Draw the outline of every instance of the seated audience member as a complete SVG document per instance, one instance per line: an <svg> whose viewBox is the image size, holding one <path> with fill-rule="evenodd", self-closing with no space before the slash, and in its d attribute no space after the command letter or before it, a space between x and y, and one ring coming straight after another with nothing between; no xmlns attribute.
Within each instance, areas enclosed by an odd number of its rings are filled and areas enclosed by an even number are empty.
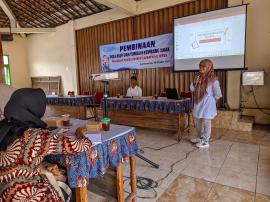
<svg viewBox="0 0 270 202"><path fill-rule="evenodd" d="M64 154L84 152L91 148L91 142L87 139L84 138L80 139L65 136L65 134L51 132L46 129L47 125L41 119L45 112L46 106L46 97L44 92L40 89L35 89L25 88L23 89L19 89L14 92L5 107L4 113L5 119L0 122L0 201L46 201L55 202L64 201L50 183L46 177L41 175L39 169L42 161L46 155L53 154ZM78 128L77 131L82 129Z"/></svg>
<svg viewBox="0 0 270 202"><path fill-rule="evenodd" d="M10 98L10 97L12 94L16 89L8 85L4 84L0 84L0 119L1 121L4 117L4 108L6 104Z"/></svg>
<svg viewBox="0 0 270 202"><path fill-rule="evenodd" d="M126 96L131 97L136 96L141 97L142 95L142 90L138 85L137 78L136 76L132 76L130 80L131 80L131 87L128 88Z"/></svg>

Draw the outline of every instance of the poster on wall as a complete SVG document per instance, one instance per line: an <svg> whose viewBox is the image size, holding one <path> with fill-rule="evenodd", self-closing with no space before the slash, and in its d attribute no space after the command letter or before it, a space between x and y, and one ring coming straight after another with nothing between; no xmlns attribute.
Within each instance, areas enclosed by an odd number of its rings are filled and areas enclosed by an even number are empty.
<svg viewBox="0 0 270 202"><path fill-rule="evenodd" d="M150 68L169 67L173 67L173 37L172 32L168 34L160 35L153 37L146 38L138 40L130 41L121 43L104 45L100 46L100 58L102 70L104 72L108 72L124 70L132 70Z"/></svg>

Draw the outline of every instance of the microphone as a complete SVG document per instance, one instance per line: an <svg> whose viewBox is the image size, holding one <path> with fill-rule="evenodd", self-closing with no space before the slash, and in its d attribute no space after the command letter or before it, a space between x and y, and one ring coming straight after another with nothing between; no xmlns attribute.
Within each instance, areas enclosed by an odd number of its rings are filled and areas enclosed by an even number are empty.
<svg viewBox="0 0 270 202"><path fill-rule="evenodd" d="M101 76L100 74L93 74L88 78L93 80L97 79L95 78Z"/></svg>
<svg viewBox="0 0 270 202"><path fill-rule="evenodd" d="M194 81L195 79L196 83L193 83L193 86L196 88L198 84L199 81L200 73L198 72L196 73L194 79L195 77Z"/></svg>

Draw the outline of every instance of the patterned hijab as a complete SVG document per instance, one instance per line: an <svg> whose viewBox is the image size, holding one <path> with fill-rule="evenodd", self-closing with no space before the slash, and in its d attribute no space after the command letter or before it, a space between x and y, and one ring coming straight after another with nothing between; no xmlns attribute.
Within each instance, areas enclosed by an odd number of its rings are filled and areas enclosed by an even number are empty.
<svg viewBox="0 0 270 202"><path fill-rule="evenodd" d="M41 119L45 112L46 108L46 96L43 90L41 89L22 88L15 91L8 102L5 107L4 112L5 119L0 122L0 150L4 149L23 134L26 129L30 128L45 128L47 127L46 123L41 120Z"/></svg>
<svg viewBox="0 0 270 202"><path fill-rule="evenodd" d="M194 100L196 104L200 102L207 94L207 87L213 83L217 78L214 72L213 64L211 60L207 59L205 59L200 62L200 66L204 64L205 63L210 63L211 65L210 69L209 67L206 73L204 74L199 73L198 78L199 76L198 81L194 94Z"/></svg>

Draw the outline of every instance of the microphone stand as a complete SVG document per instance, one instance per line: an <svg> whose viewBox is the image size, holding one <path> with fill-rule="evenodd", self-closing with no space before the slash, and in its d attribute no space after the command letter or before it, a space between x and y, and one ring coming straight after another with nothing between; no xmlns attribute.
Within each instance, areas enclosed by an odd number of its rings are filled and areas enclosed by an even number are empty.
<svg viewBox="0 0 270 202"><path fill-rule="evenodd" d="M107 80L103 80L102 82L104 85L104 96L103 98L104 102L104 106L103 115L104 117L108 117L108 87L109 81Z"/></svg>
<svg viewBox="0 0 270 202"><path fill-rule="evenodd" d="M149 164L153 166L153 167L158 169L159 167L159 165L155 163L143 156L139 154L135 154L136 156Z"/></svg>
<svg viewBox="0 0 270 202"><path fill-rule="evenodd" d="M107 80L102 80L102 82L104 85L104 96L103 100L104 100L103 116L105 117L109 117L108 114L108 87L109 81ZM159 167L159 165L155 163L143 156L139 154L135 154L135 156L136 156L149 164L153 166L153 167L158 169Z"/></svg>

